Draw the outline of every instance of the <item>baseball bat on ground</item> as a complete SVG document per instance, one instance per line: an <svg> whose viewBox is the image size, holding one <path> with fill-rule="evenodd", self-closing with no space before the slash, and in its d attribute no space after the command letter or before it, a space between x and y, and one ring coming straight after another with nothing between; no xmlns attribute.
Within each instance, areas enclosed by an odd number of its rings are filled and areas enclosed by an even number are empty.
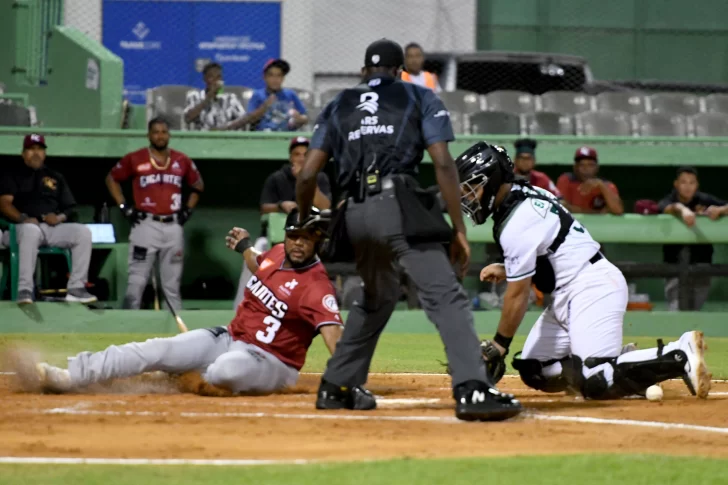
<svg viewBox="0 0 728 485"><path fill-rule="evenodd" d="M151 276L152 284L154 292L154 310L156 311L160 310L159 295L159 290L157 282L156 271L154 267L153 266Z"/></svg>
<svg viewBox="0 0 728 485"><path fill-rule="evenodd" d="M175 320L180 333L184 333L188 332L188 328L182 319L177 313L175 309L171 306L163 289L164 288L159 287L158 293L162 293L161 294L166 305L172 314Z"/></svg>

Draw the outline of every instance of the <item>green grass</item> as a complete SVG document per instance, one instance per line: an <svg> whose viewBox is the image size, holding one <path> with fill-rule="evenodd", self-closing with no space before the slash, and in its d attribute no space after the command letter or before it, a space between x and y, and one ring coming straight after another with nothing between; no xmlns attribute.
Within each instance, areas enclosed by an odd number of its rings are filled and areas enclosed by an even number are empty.
<svg viewBox="0 0 728 485"><path fill-rule="evenodd" d="M613 484L645 485L664 484L693 484L708 485L725 483L725 470L728 460L640 455L636 456L616 455L568 455L439 460L399 460L375 462L279 466L229 467L154 466L115 466L93 465L80 466L58 465L0 465L0 484L47 485L63 484L86 485L135 485L144 484L167 485L228 485L248 483L319 485L328 483L337 485L420 484L439 484L484 483L558 485L580 483L592 485Z"/></svg>
<svg viewBox="0 0 728 485"><path fill-rule="evenodd" d="M412 372L443 373L446 368L437 361L445 361L442 343L437 335L425 334L385 334L381 338L372 365L372 372ZM0 347L14 343L26 344L41 350L45 359L56 365L65 365L65 358L85 350L94 351L101 350L112 344L121 344L132 341L140 341L160 335L142 334L10 334L0 337ZM710 370L717 379L728 378L728 338L712 338L708 340L709 350L706 356ZM321 372L324 368L329 355L320 338L316 339L308 355L304 372ZM630 337L626 340L636 342L640 348L650 348L656 346L656 339L651 337ZM515 337L510 356L522 348L526 337ZM509 373L513 371L509 366Z"/></svg>

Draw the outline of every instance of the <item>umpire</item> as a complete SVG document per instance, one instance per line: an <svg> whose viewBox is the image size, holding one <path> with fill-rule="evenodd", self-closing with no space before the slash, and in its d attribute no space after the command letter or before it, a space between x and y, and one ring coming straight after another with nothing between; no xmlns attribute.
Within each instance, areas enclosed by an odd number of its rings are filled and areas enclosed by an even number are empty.
<svg viewBox="0 0 728 485"><path fill-rule="evenodd" d="M344 202L334 219L330 246L336 248L333 260L343 259L342 255L351 252L364 283L365 299L351 310L342 336L322 378L316 402L317 409L374 409L377 403L371 393L363 388L378 339L396 305L400 289L394 262L398 262L417 286L422 305L429 319L435 323L444 344L451 371L457 418L465 420L503 420L521 412L521 404L511 396L499 393L487 377L468 300L444 251L443 243L451 243L451 254L463 272L467 269L470 251L460 206L460 191L457 171L447 145L454 139L448 111L431 90L395 79L403 62L403 51L397 43L383 38L366 49L362 83L344 91L324 109L317 121L307 157L297 182L297 199L301 222L310 214L318 174L332 155L337 165L337 184L344 192ZM447 224L433 195L419 188L415 178L426 148L434 162L438 184L454 226L454 231Z"/></svg>

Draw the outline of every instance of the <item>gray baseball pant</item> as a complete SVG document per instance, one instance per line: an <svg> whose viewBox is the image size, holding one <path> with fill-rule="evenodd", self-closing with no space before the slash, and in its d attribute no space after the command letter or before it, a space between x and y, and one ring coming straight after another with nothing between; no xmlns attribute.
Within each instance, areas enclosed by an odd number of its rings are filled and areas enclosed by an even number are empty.
<svg viewBox="0 0 728 485"><path fill-rule="evenodd" d="M132 228L129 238L128 279L123 309L140 309L144 290L158 258L159 261L159 271L161 282L161 288L164 292L172 308L179 311L182 307L180 287L183 268L184 250L184 232L182 226L175 222L163 223L148 218L141 221Z"/></svg>
<svg viewBox="0 0 728 485"><path fill-rule="evenodd" d="M192 371L200 371L203 379L210 384L230 389L233 393L268 393L296 384L299 373L295 368L288 366L271 354L254 345L234 340L223 326L209 329L198 329L169 338L154 338L141 343L133 342L118 346L111 346L99 353L83 352L67 360L73 388L82 388L91 384L117 378L131 377L145 372L160 371L176 374Z"/></svg>
<svg viewBox="0 0 728 485"><path fill-rule="evenodd" d="M87 281L92 249L92 237L91 232L85 225L77 223L62 223L52 227L44 222L38 225L29 223L16 224L16 236L19 248L19 266L18 291L33 291L34 285L34 277L39 247L46 246L70 249L71 253L72 266L67 288L70 289L85 288ZM4 244L9 246L9 232L4 235Z"/></svg>
<svg viewBox="0 0 728 485"><path fill-rule="evenodd" d="M323 376L325 380L337 385L352 387L366 383L372 357L379 338L396 305L400 293L399 276L394 265L396 259L417 287L421 304L428 318L435 324L444 344L447 358L451 369L453 387L469 380L485 381L486 373L467 295L458 281L442 245L438 244L410 245L403 234L400 206L392 187L359 203L349 202L346 218L349 236L355 249L357 269L364 283L364 299L351 308L340 340Z"/></svg>

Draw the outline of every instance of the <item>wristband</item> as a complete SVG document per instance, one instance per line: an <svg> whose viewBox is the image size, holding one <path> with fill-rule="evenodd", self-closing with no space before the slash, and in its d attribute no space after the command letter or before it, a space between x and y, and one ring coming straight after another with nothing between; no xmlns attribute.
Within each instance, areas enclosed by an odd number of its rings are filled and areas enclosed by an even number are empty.
<svg viewBox="0 0 728 485"><path fill-rule="evenodd" d="M242 239L235 245L234 250L242 254L243 253L252 246L251 242L250 241L250 237L246 237Z"/></svg>
<svg viewBox="0 0 728 485"><path fill-rule="evenodd" d="M501 333L496 333L496 334L493 340L495 342L502 346L504 349L508 350L511 343L513 339L513 337L506 337L500 334Z"/></svg>

